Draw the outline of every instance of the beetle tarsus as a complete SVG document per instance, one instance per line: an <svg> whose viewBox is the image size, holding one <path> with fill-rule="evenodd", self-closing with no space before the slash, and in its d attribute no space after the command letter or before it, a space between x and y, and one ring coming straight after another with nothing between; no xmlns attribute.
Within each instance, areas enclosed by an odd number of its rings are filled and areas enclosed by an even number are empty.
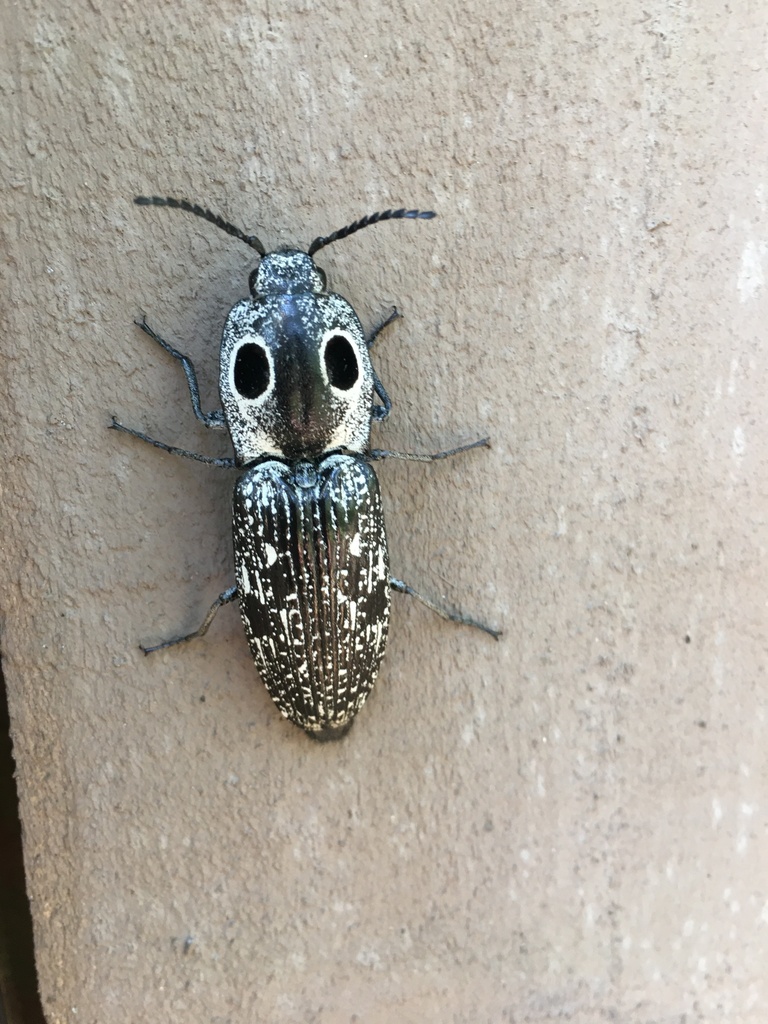
<svg viewBox="0 0 768 1024"><path fill-rule="evenodd" d="M480 630L497 640L501 637L502 632L472 618L453 611L442 606L421 594L404 582L390 576L390 585L393 590L415 598L441 617L448 621Z"/></svg>
<svg viewBox="0 0 768 1024"><path fill-rule="evenodd" d="M233 586L221 593L211 606L201 626L192 633L165 641L159 644L151 646L139 645L145 655L186 642L205 635L217 612L220 607L238 598L237 586Z"/></svg>
<svg viewBox="0 0 768 1024"><path fill-rule="evenodd" d="M367 340L367 345L369 352L378 337L384 329L398 319L403 318L403 316L394 305L392 311L387 318L382 321L372 332L370 336Z"/></svg>
<svg viewBox="0 0 768 1024"><path fill-rule="evenodd" d="M372 460L382 460L388 458L394 458L408 461L425 462L434 462L457 455L476 448L490 448L490 439L486 437L477 441L450 449L434 453L409 453L380 449L372 449L367 453L367 457Z"/></svg>

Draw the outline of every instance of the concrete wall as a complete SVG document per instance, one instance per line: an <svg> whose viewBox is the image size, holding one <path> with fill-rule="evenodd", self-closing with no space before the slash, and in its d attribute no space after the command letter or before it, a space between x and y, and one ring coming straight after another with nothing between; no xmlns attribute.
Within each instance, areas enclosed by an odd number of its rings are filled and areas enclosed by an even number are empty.
<svg viewBox="0 0 768 1024"><path fill-rule="evenodd" d="M3 322L0 598L3 664L8 682L42 998L51 1024L315 1022L764 1022L768 995L768 756L766 752L766 223L767 15L763 4L575 2L345 4L313 0L166 4L28 2L2 11ZM374 227L317 258L370 325L396 303L405 314L375 354L396 407L374 444L420 451L491 434L494 450L433 466L382 466L395 573L506 630L500 645L397 597L389 652L375 693L344 742L319 747L279 717L253 668L234 605L222 611L204 641L146 659L136 645L194 627L232 576L228 515L231 474L169 457L106 430L111 413L170 442L222 454L227 445L195 424L179 368L131 324L141 314L198 362L206 407L214 406L217 340L227 308L245 293L253 254L212 227L179 213L131 206L136 192L181 195L210 206L272 245L308 241L373 210L401 204L435 208L437 221Z"/></svg>

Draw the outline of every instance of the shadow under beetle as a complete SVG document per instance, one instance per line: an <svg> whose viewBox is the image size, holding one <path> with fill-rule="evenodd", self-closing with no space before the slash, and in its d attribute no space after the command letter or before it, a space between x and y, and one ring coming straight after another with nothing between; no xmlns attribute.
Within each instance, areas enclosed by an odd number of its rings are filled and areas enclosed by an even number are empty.
<svg viewBox="0 0 768 1024"><path fill-rule="evenodd" d="M283 715L319 740L343 736L373 686L386 647L391 589L417 597L444 618L481 629L497 639L497 630L438 606L389 574L387 544L378 480L369 462L389 457L431 462L489 444L486 439L435 454L409 454L369 448L371 422L388 416L392 404L372 365L369 352L379 332L399 316L397 309L367 339L355 311L342 296L326 291L326 276L312 258L319 249L381 220L433 218L434 213L400 209L374 213L312 243L307 252L288 247L268 253L260 241L199 206L174 198L136 197L135 204L178 208L207 220L255 249L262 259L249 278L250 297L235 304L224 325L220 355L219 387L223 410L202 411L194 364L141 321L137 325L183 366L195 415L206 427L229 430L235 458L209 457L167 445L112 419L112 427L169 452L216 466L241 469L233 495L233 529L236 584L219 595L198 630L144 649L146 654L204 635L219 607L238 598L250 650L265 685Z"/></svg>

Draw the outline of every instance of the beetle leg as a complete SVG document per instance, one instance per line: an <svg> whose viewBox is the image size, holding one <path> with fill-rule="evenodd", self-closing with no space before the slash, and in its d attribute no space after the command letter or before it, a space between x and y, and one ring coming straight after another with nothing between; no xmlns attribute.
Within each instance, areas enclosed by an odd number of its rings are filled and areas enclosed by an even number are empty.
<svg viewBox="0 0 768 1024"><path fill-rule="evenodd" d="M366 456L372 460L381 460L387 458L396 458L404 460L422 462L432 462L447 458L480 447L490 448L490 438L484 438L477 441L451 449L434 453L408 453L378 449L371 449Z"/></svg>
<svg viewBox="0 0 768 1024"><path fill-rule="evenodd" d="M236 461L231 458L222 458L207 456L166 444L122 424L113 417L110 428L126 433L166 452L222 468L236 468Z"/></svg>
<svg viewBox="0 0 768 1024"><path fill-rule="evenodd" d="M391 401L381 381L374 370L374 389L379 398L381 399L382 405L374 405L371 413L372 419L381 420L388 416L392 405ZM381 323L375 328L366 342L369 352L379 335L386 327L397 319L402 317L396 307L393 307L392 313Z"/></svg>
<svg viewBox="0 0 768 1024"><path fill-rule="evenodd" d="M371 411L371 417L375 420L382 420L388 416L392 405L391 401L378 376L374 370L374 390L383 403L382 405L373 405Z"/></svg>
<svg viewBox="0 0 768 1024"><path fill-rule="evenodd" d="M390 587L397 592L406 594L417 599L441 617L447 620L458 624L465 625L481 630L498 640L502 634L502 631L494 629L476 620L445 608L437 604L430 599L419 593L402 581L390 577Z"/></svg>
<svg viewBox="0 0 768 1024"><path fill-rule="evenodd" d="M217 429L223 429L226 425L224 414L222 410L215 410L207 413L202 410L200 403L199 389L194 365L191 360L164 340L147 324L146 319L134 321L144 332L172 356L180 362L187 381L194 413L196 417L207 427Z"/></svg>
<svg viewBox="0 0 768 1024"><path fill-rule="evenodd" d="M370 350L381 332L398 318L402 318L402 314L398 311L397 307L393 307L391 314L373 330L370 336L367 340L367 347Z"/></svg>
<svg viewBox="0 0 768 1024"><path fill-rule="evenodd" d="M195 631L187 635L171 639L150 647L140 645L140 649L147 655L161 649L167 648L202 636L206 633L218 610L223 605L229 603L237 598L238 593L235 585L221 593L211 606L201 626Z"/></svg>

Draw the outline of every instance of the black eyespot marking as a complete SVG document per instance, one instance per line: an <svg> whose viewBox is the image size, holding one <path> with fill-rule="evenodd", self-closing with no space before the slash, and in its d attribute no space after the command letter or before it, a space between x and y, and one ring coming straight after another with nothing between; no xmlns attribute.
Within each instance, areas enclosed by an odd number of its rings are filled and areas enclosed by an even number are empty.
<svg viewBox="0 0 768 1024"><path fill-rule="evenodd" d="M324 358L327 375L332 386L340 390L346 391L352 388L357 381L359 376L358 362L353 347L347 338L342 335L334 335L328 340L324 354Z"/></svg>
<svg viewBox="0 0 768 1024"><path fill-rule="evenodd" d="M237 392L246 399L255 399L261 396L268 388L270 381L270 368L267 356L263 347L254 343L246 343L239 348L236 356L234 370L234 382Z"/></svg>

